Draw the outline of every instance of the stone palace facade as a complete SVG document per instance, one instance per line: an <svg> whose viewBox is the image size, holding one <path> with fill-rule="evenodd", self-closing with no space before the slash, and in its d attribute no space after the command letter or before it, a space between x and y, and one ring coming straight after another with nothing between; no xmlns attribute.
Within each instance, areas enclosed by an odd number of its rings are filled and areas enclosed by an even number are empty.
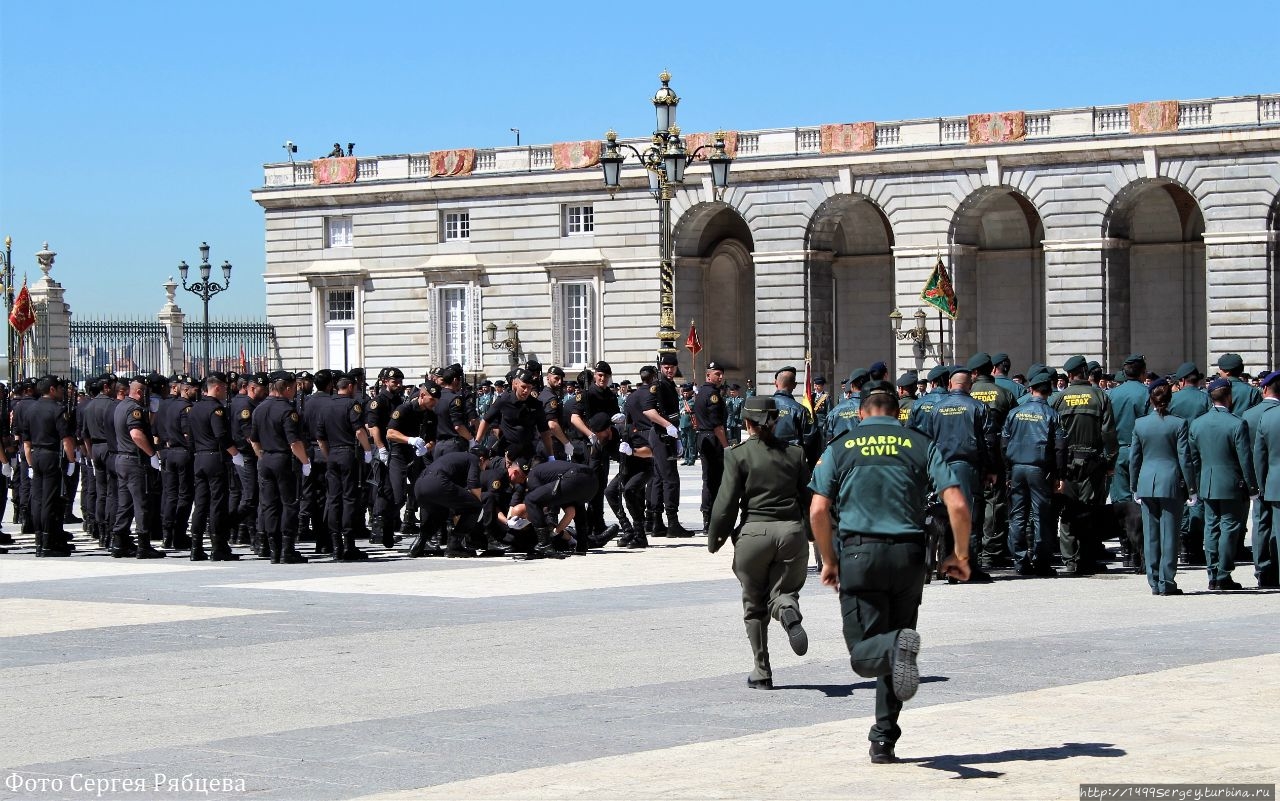
<svg viewBox="0 0 1280 801"><path fill-rule="evenodd" d="M733 162L729 189L717 200L706 163L694 163L673 203L676 326L682 338L695 320L707 357L728 363L728 379L769 382L776 367L812 356L815 370L836 378L878 359L889 359L897 372L963 357L978 349L1010 352L1016 372L1036 360L1058 365L1076 352L1116 367L1128 352L1144 352L1153 369L1169 371L1186 358L1201 364L1225 351L1240 351L1250 372L1277 362L1277 248L1280 229L1280 94L728 133ZM491 346L491 323L501 341L514 320L524 355L574 371L602 357L613 364L618 381L654 360L659 320L659 210L641 167L628 162L618 194L604 192L594 142L278 163L265 166L265 184L251 193L266 215L266 313L276 329L284 363L295 368L400 366L411 377L434 365L458 361L473 375L501 376L509 369L508 353ZM960 313L952 322L922 303L921 291L940 256L952 273ZM897 307L911 330L916 309L928 310L925 341L895 338L888 315ZM680 349L684 375L693 375L688 352Z"/></svg>

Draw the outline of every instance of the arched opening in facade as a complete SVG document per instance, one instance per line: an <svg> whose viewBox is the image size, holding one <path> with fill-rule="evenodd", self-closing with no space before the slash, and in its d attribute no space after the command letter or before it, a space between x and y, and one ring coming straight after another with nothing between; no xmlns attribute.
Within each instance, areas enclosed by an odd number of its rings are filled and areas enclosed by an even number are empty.
<svg viewBox="0 0 1280 801"><path fill-rule="evenodd" d="M893 232L886 215L874 202L862 196L845 194L832 197L823 203L814 215L808 231L811 348L815 364L831 367L834 374L829 377L829 388L833 388L856 367L866 367L882 359L892 364L895 351L888 315L896 305L894 295Z"/></svg>
<svg viewBox="0 0 1280 801"><path fill-rule="evenodd" d="M722 202L696 204L682 216L674 231L676 329L681 335L680 347L691 323L695 321L704 350L697 357L698 374L694 376L688 351L680 350L681 369L687 381L700 384L705 377L701 374L709 359L724 363L726 382L743 384L756 375L755 313L756 309L755 267L752 259L753 241L749 227L737 210Z"/></svg>
<svg viewBox="0 0 1280 801"><path fill-rule="evenodd" d="M1111 340L1117 345L1110 355L1113 362L1132 352L1145 354L1150 370L1168 374L1184 361L1192 361L1206 370L1207 342L1206 277L1203 215L1195 198L1183 187L1172 182L1151 180L1132 183L1118 194L1107 215L1105 235L1111 241L1106 260L1113 307Z"/></svg>
<svg viewBox="0 0 1280 801"><path fill-rule="evenodd" d="M951 231L953 277L959 312L954 328L954 359L961 363L978 350L1009 353L1015 372L1024 372L1030 363L1045 360L1045 329L1044 226L1037 209L1023 194L1007 186L985 188L967 197L956 212Z"/></svg>

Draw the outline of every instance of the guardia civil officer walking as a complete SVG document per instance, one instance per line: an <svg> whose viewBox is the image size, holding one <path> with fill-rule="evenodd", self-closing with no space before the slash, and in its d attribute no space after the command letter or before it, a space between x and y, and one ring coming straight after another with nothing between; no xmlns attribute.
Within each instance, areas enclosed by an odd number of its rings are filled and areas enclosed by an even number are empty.
<svg viewBox="0 0 1280 801"><path fill-rule="evenodd" d="M1031 400L1009 412L1002 430L1002 444L1008 471L1010 511L1009 545L1018 573L1024 575L1052 576L1056 574L1052 564L1055 535L1052 495L1063 487L1062 478L1067 464L1067 440L1058 415L1047 403L1053 379L1052 373L1044 369L1028 378Z"/></svg>
<svg viewBox="0 0 1280 801"><path fill-rule="evenodd" d="M722 486L716 497L708 527L708 549L715 554L729 538L734 541L733 569L742 587L743 617L755 664L746 682L752 689L773 689L768 647L768 627L771 618L780 622L796 655L806 654L808 642L797 600L807 574L808 545L803 522L808 500L809 472L802 448L777 439L772 432L777 419L777 406L771 397L747 399L742 412L749 438L726 452Z"/></svg>
<svg viewBox="0 0 1280 801"><path fill-rule="evenodd" d="M962 581L969 578L970 502L936 447L926 436L898 424L894 388L886 382L869 382L863 387L859 427L829 444L814 469L809 523L822 557L821 583L839 591L844 635L853 669L860 676L876 678L876 720L869 732L871 762L878 764L897 762L895 746L902 733L897 721L903 702L914 696L919 684L918 654L921 639L915 628L925 580L924 512L928 493L934 489L945 503L954 535L955 549L938 567L942 573ZM838 514L839 557L833 545L832 511Z"/></svg>
<svg viewBox="0 0 1280 801"><path fill-rule="evenodd" d="M1175 581L1179 544L1179 529L1182 511L1188 498L1192 504L1196 503L1196 469L1189 442L1189 428L1186 421L1168 412L1172 391L1164 378L1152 382L1148 389L1152 411L1135 421L1130 433L1129 492L1142 509L1144 565L1152 595L1175 596L1184 594Z"/></svg>

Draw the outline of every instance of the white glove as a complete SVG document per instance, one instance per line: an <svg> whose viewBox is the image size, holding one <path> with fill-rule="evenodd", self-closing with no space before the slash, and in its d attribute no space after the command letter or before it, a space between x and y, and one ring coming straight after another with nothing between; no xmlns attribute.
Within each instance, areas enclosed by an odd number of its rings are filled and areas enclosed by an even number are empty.
<svg viewBox="0 0 1280 801"><path fill-rule="evenodd" d="M364 461L366 464L370 464L373 460L373 450L365 450L363 453Z"/></svg>
<svg viewBox="0 0 1280 801"><path fill-rule="evenodd" d="M667 425L665 432L668 437L674 438L678 439L679 432L676 426L672 425Z"/></svg>
<svg viewBox="0 0 1280 801"><path fill-rule="evenodd" d="M681 441L677 439L676 442L676 456L680 458L683 454L684 449Z"/></svg>
<svg viewBox="0 0 1280 801"><path fill-rule="evenodd" d="M377 456L380 462L382 462L385 466L389 461L389 454L387 448L379 448L377 452Z"/></svg>
<svg viewBox="0 0 1280 801"><path fill-rule="evenodd" d="M11 478L13 475L13 467L6 461L0 468L0 475L2 475L6 478Z"/></svg>
<svg viewBox="0 0 1280 801"><path fill-rule="evenodd" d="M1255 493L1249 496L1250 501L1254 501L1258 500L1259 496L1259 493Z"/></svg>
<svg viewBox="0 0 1280 801"><path fill-rule="evenodd" d="M415 455L418 457L423 457L429 453L429 447L424 443L421 447L415 447Z"/></svg>
<svg viewBox="0 0 1280 801"><path fill-rule="evenodd" d="M153 469L157 470L161 470L161 460L158 454L153 454L150 458L150 464Z"/></svg>
<svg viewBox="0 0 1280 801"><path fill-rule="evenodd" d="M599 445L599 441L598 436L593 432L588 439L590 446L595 447Z"/></svg>
<svg viewBox="0 0 1280 801"><path fill-rule="evenodd" d="M232 456L232 462L235 467L239 468L244 466L245 462L245 458L243 454L239 452Z"/></svg>
<svg viewBox="0 0 1280 801"><path fill-rule="evenodd" d="M557 460L556 459L555 455L548 455L547 459L549 463L550 462L554 462Z"/></svg>
<svg viewBox="0 0 1280 801"><path fill-rule="evenodd" d="M626 420L625 414L621 413L614 414L611 418L611 422L616 425L621 424Z"/></svg>
<svg viewBox="0 0 1280 801"><path fill-rule="evenodd" d="M66 475L69 477L75 475L76 464L73 462L68 462L66 466Z"/></svg>
<svg viewBox="0 0 1280 801"><path fill-rule="evenodd" d="M28 479L33 479L34 477L34 471L32 467L28 467L27 473L28 477Z"/></svg>
<svg viewBox="0 0 1280 801"><path fill-rule="evenodd" d="M1135 494L1133 497L1134 502L1140 504L1142 503L1142 498L1138 496Z"/></svg>
<svg viewBox="0 0 1280 801"><path fill-rule="evenodd" d="M307 462L302 464L301 470L304 477L310 477L312 470L312 464L309 462Z"/></svg>
<svg viewBox="0 0 1280 801"><path fill-rule="evenodd" d="M1199 504L1199 499L1197 494L1191 494L1187 500L1186 505L1190 507Z"/></svg>
<svg viewBox="0 0 1280 801"><path fill-rule="evenodd" d="M527 519L519 517L509 517L507 521L507 525L510 530L517 531L524 529L530 524Z"/></svg>
<svg viewBox="0 0 1280 801"><path fill-rule="evenodd" d="M417 451L425 450L425 442L423 438L419 437L412 437L407 440L407 444L413 447ZM418 455L422 455L420 451Z"/></svg>
<svg viewBox="0 0 1280 801"><path fill-rule="evenodd" d="M471 439L469 442L469 449L473 449L479 447L479 442L475 439Z"/></svg>
<svg viewBox="0 0 1280 801"><path fill-rule="evenodd" d="M626 455L632 455L634 451L631 445L625 441L620 443L618 449L621 454Z"/></svg>

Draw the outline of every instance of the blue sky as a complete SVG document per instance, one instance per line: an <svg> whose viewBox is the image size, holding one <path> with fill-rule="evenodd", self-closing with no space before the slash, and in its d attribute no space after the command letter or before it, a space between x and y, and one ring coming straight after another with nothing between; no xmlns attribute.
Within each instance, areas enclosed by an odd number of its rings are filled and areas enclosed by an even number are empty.
<svg viewBox="0 0 1280 801"><path fill-rule="evenodd" d="M263 315L263 215L248 193L262 182L261 164L283 159L286 138L299 144L299 159L323 155L335 141L355 142L358 156L511 144L517 126L524 144L594 138L612 126L625 136L644 135L653 125L649 100L663 67L671 70L685 130L745 129L1273 92L1279 89L1273 3L1245 1L1214 5L1167 2L814 2L654 3L650 14L635 4L495 2L245 2L191 3L0 0L0 237L13 236L18 275L40 276L33 256L45 239L59 255L53 272L79 316L152 316L164 302L161 285L181 260L196 263L201 240L211 243L213 263L233 262L232 289L212 302L214 317ZM654 38L668 20L681 23L675 37ZM180 291L180 305L197 313L198 299Z"/></svg>

